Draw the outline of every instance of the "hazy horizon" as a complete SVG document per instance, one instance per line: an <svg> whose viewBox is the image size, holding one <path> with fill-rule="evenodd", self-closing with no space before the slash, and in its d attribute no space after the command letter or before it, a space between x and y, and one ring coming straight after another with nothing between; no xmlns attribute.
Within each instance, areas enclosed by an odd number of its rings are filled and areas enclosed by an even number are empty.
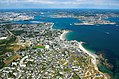
<svg viewBox="0 0 119 79"><path fill-rule="evenodd" d="M90 0L92 1L86 0L1 0L0 3L0 9L118 9L119 5L119 0Z"/></svg>

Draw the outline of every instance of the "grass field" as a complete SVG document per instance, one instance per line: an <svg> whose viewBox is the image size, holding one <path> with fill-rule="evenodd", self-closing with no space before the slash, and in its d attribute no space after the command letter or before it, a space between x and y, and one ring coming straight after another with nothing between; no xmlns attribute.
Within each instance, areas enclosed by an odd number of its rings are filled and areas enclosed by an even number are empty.
<svg viewBox="0 0 119 79"><path fill-rule="evenodd" d="M44 46L36 46L33 48L40 48L44 49L46 47Z"/></svg>
<svg viewBox="0 0 119 79"><path fill-rule="evenodd" d="M13 61L19 59L17 58L21 58L22 57L18 54L14 55L10 57L5 60L4 59L5 66L6 66L12 63Z"/></svg>

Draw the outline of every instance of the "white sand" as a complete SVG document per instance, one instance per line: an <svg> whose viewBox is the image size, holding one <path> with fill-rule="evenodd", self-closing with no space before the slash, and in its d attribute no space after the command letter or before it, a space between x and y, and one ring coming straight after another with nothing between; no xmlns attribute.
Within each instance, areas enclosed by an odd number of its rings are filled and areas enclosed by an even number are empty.
<svg viewBox="0 0 119 79"><path fill-rule="evenodd" d="M95 54L85 49L82 44L84 44L84 42L79 42L79 47L82 51L86 53L90 56L92 57L92 62L94 65L96 70L98 70L97 63L96 57L97 58L99 57Z"/></svg>
<svg viewBox="0 0 119 79"><path fill-rule="evenodd" d="M99 57L95 54L85 49L82 44L84 44L84 42L79 42L79 47L82 51L86 53L90 56L92 57L92 62L94 65L96 70L98 70L97 63L96 57L97 58ZM60 37L61 40L65 40L65 35L70 32L66 30L63 30L63 32Z"/></svg>
<svg viewBox="0 0 119 79"><path fill-rule="evenodd" d="M63 32L60 37L61 40L65 40L65 37L68 32L69 34L69 31L65 30L63 30Z"/></svg>

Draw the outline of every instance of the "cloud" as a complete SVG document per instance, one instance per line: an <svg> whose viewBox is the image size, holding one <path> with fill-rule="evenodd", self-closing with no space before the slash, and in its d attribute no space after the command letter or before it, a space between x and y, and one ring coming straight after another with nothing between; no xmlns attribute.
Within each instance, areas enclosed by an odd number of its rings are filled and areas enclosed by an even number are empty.
<svg viewBox="0 0 119 79"><path fill-rule="evenodd" d="M29 8L27 7L32 8L43 8L41 7L47 8L51 8L49 7L54 8L69 8L67 7L72 8L84 8L82 7L87 8L93 7L96 8L96 7L103 8L101 7L106 8L104 7L109 8L107 7L118 8L119 6L119 0L0 0L0 8L8 8L12 7L21 8Z"/></svg>
<svg viewBox="0 0 119 79"><path fill-rule="evenodd" d="M44 4L80 4L76 2L79 2L76 0L71 0L73 1L67 0L63 1L65 0L2 0L4 1L0 1L2 3L31 3Z"/></svg>

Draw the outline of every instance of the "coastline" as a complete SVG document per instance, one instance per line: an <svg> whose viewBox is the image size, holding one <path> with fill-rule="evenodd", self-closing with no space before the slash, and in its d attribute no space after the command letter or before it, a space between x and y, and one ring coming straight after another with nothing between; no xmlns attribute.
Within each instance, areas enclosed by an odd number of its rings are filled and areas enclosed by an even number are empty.
<svg viewBox="0 0 119 79"><path fill-rule="evenodd" d="M83 41L79 42L78 41L79 45L80 50L81 50L86 53L90 56L92 57L92 62L94 65L96 70L98 70L97 64L97 60L95 60L99 57L97 55L87 50L83 47L83 44L86 42L81 42Z"/></svg>
<svg viewBox="0 0 119 79"><path fill-rule="evenodd" d="M69 30L63 30L63 32L60 36L61 41L62 40L63 40L67 39L65 38L66 34L70 32Z"/></svg>
<svg viewBox="0 0 119 79"><path fill-rule="evenodd" d="M80 50L87 54L91 57L93 58L91 60L94 66L95 70L96 70L103 74L105 79L111 79L109 75L107 73L103 73L99 70L98 65L99 62L98 62L97 58L99 58L97 55L89 51L85 48L84 48L83 44L86 43L81 41L79 43L78 41L79 48ZM67 30L63 30L63 32L60 36L61 41L62 40L66 40L65 35L70 32Z"/></svg>
<svg viewBox="0 0 119 79"><path fill-rule="evenodd" d="M79 42L78 41L79 47L79 49L84 52L88 54L88 55L92 57L92 62L94 65L96 70L98 70L97 64L97 60L95 60L99 57L97 55L89 51L83 47L83 44L86 42L81 42L83 41ZM70 32L69 30L63 30L63 32L60 36L61 41L62 40L63 40L67 39L65 38L66 34Z"/></svg>

